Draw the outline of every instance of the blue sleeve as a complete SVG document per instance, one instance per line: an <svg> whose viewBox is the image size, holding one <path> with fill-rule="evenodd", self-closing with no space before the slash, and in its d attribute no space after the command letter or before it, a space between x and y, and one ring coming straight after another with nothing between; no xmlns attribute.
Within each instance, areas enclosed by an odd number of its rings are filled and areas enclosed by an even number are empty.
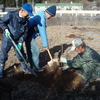
<svg viewBox="0 0 100 100"><path fill-rule="evenodd" d="M0 26L3 30L7 28L8 28L7 25L9 22L10 17L10 13L8 12L6 15L0 18Z"/></svg>
<svg viewBox="0 0 100 100"><path fill-rule="evenodd" d="M29 23L29 28L37 24L36 20L37 21L39 20L35 19L37 18L33 16L28 19Z"/></svg>
<svg viewBox="0 0 100 100"><path fill-rule="evenodd" d="M29 27L33 26L34 25L38 27L38 29L39 33L35 33L33 36L33 38L39 35L41 36L42 43L43 47L48 47L48 40L46 30L46 19L44 17L44 13L40 13L36 14L36 15L31 17L29 20ZM34 37L34 35L35 35L35 36Z"/></svg>
<svg viewBox="0 0 100 100"><path fill-rule="evenodd" d="M38 28L41 38L43 47L48 47L49 46L48 43L48 39L46 29L46 21L42 19L41 22L42 25L40 25L39 23Z"/></svg>

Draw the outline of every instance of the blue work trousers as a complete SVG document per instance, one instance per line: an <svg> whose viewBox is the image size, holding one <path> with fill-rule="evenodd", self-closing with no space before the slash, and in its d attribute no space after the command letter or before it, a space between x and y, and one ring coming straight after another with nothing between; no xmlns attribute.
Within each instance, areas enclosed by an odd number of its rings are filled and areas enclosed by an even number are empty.
<svg viewBox="0 0 100 100"><path fill-rule="evenodd" d="M40 51L38 46L34 38L30 37L28 37L25 42L26 44L26 48L27 52L28 60L33 70L34 69L39 69L40 67Z"/></svg>
<svg viewBox="0 0 100 100"><path fill-rule="evenodd" d="M5 34L3 34L2 37L1 49L0 56L0 63L5 63L6 61L7 59L8 61L8 53L12 46L15 48L13 44L9 38L6 38ZM19 61L22 62L24 60L22 58L16 50L15 51L16 55ZM24 52L23 48L21 51L21 52L23 56L25 55Z"/></svg>

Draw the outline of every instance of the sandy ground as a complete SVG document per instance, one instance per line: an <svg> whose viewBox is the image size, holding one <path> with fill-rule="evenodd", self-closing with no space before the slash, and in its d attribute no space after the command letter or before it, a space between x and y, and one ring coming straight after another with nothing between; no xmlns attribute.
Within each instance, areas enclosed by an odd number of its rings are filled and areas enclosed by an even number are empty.
<svg viewBox="0 0 100 100"><path fill-rule="evenodd" d="M40 48L41 56L42 67L46 68L45 69L45 71L40 73L37 73L39 77L38 78L33 75L25 74L22 69L19 62L16 57L14 51L12 47L9 53L9 57L5 65L4 75L5 75L3 79L0 79L0 99L3 100L55 100L99 100L100 98L99 94L100 92L100 84L99 80L91 83L90 84L87 88L82 91L82 88L80 91L80 84L81 80L80 76L77 75L74 70L64 71L62 71L58 68L64 65L60 64L59 66L54 65L50 68L49 66L48 68L47 62L50 61L49 55L48 54L46 50L45 52L43 48L41 45L41 39L39 36L36 40ZM99 54L100 52L99 47L100 39L100 27L98 26L53 26L51 27L47 27L47 32L48 36L49 44L50 51L53 57L53 59L58 59L58 61L61 56L68 58L66 59L71 59L77 54L74 50L73 52L69 49L71 49L71 43L74 38L78 37L83 39L87 45L91 47L97 51Z"/></svg>

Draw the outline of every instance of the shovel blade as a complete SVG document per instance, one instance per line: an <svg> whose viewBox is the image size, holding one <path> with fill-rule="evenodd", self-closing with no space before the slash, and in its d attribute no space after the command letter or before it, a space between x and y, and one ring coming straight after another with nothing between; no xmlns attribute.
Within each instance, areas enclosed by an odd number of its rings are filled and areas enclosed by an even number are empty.
<svg viewBox="0 0 100 100"><path fill-rule="evenodd" d="M48 64L47 71L49 72L53 72L58 69L59 65L58 59L53 59L49 61Z"/></svg>
<svg viewBox="0 0 100 100"><path fill-rule="evenodd" d="M52 59L52 60L48 62L49 67L54 66L58 66L59 64L58 59Z"/></svg>

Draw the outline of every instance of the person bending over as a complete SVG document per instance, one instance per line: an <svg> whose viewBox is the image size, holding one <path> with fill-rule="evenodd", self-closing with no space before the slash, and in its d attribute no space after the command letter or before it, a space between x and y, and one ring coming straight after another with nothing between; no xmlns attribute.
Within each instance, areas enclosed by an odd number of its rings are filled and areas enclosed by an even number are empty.
<svg viewBox="0 0 100 100"><path fill-rule="evenodd" d="M75 38L72 42L72 46L71 50L74 51L74 50L78 53L72 60L68 60L68 59L62 57L60 58L60 62L66 63L67 65L62 67L62 70L65 70L69 68L76 68L77 70L76 72L82 77L83 81L82 83L84 84L88 84L87 83L100 77L100 55L93 49L86 45L84 41L80 38Z"/></svg>

